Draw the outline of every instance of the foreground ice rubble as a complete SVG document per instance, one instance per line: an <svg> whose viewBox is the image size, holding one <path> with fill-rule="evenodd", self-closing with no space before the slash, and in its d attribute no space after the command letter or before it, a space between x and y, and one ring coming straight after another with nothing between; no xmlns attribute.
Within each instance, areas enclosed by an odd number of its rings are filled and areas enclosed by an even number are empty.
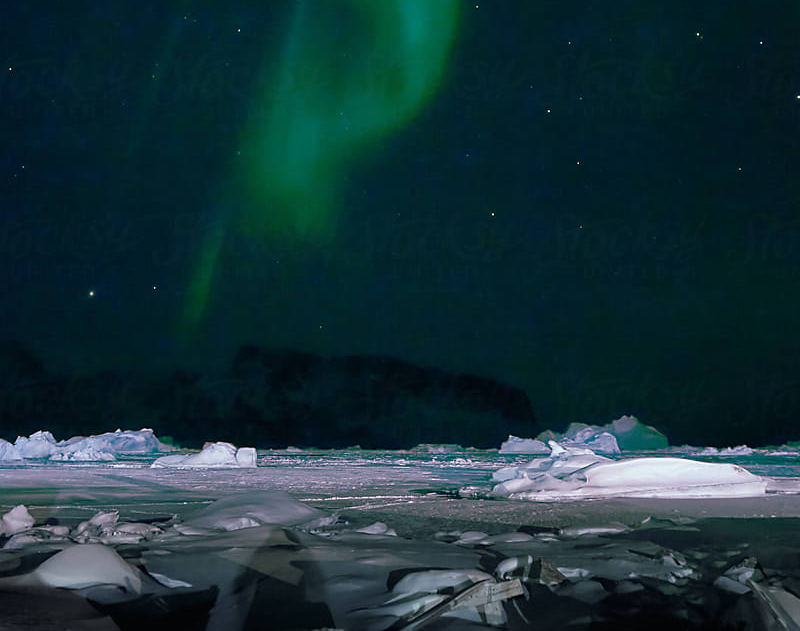
<svg viewBox="0 0 800 631"><path fill-rule="evenodd" d="M765 494L767 485L767 480L735 464L702 462L684 458L662 457L649 457L614 460L598 455L586 448L566 447L550 440L550 457L536 459L525 465L500 469L493 474L493 480L497 483L490 492L492 496L521 500L544 501L606 497L677 498L747 497Z"/></svg>
<svg viewBox="0 0 800 631"><path fill-rule="evenodd" d="M23 505L3 516L5 547L0 553L0 591L10 598L21 589L63 588L88 601L114 621L153 620L155 610L176 620L202 620L190 628L239 629L268 619L274 628L412 629L450 624L460 629L502 626L513 628L584 628L593 622L614 620L656 626L668 617L674 628L709 628L710 622L791 629L800 622L797 578L777 573L736 547L731 550L709 544L701 522L646 519L637 525L603 524L570 530L547 529L489 534L476 531L448 531L427 539L398 537L384 522L365 527L305 505L283 492L259 491L232 495L186 515L152 524L120 521L118 510L102 511L76 525L35 525ZM659 542L682 542L682 552ZM650 619L655 610L662 619ZM764 547L765 554L780 559Z"/></svg>

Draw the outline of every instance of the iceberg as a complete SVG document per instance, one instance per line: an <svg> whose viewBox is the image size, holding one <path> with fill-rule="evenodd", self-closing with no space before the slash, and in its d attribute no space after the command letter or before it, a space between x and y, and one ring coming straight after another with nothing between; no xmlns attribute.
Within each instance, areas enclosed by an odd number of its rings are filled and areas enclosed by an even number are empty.
<svg viewBox="0 0 800 631"><path fill-rule="evenodd" d="M521 500L544 501L611 497L670 498L751 497L766 493L767 480L737 465L725 463L711 463L672 457L623 459L616 461L594 454L591 450L565 447L551 440L551 454L548 458L536 460L522 467L501 469L492 476L497 483L489 495Z"/></svg>
<svg viewBox="0 0 800 631"><path fill-rule="evenodd" d="M3 439L0 439L0 461L19 461L24 459L19 449L13 444Z"/></svg>
<svg viewBox="0 0 800 631"><path fill-rule="evenodd" d="M58 450L55 438L51 432L39 430L28 437L18 436L14 443L23 458L29 458L33 459L49 457Z"/></svg>
<svg viewBox="0 0 800 631"><path fill-rule="evenodd" d="M655 428L641 423L633 416L624 416L603 426L591 425L583 423L571 423L563 435L547 429L532 439L526 439L509 436L509 440L501 445L501 453L546 453L546 451L514 451L515 447L523 447L529 444L531 448L538 447L538 443L544 444L552 440L566 446L588 448L597 453L615 455L623 451L642 451L663 449L669 446L667 438Z"/></svg>
<svg viewBox="0 0 800 631"><path fill-rule="evenodd" d="M152 429L144 428L138 431L118 429L115 431L87 437L77 436L61 441L56 441L52 433L48 431L39 430L28 437L18 436L14 445L0 438L0 461L31 459L48 459L56 462L77 461L115 461L119 455L131 455L165 453L176 449L160 441L156 438Z"/></svg>
<svg viewBox="0 0 800 631"><path fill-rule="evenodd" d="M60 452L49 457L54 460L115 460L118 455L150 454L174 451L175 448L160 442L155 436L152 429L144 428L138 431L124 430L118 430L88 437L74 437L58 444Z"/></svg>
<svg viewBox="0 0 800 631"><path fill-rule="evenodd" d="M119 429L115 431L89 437L102 445L104 449L113 453L126 455L135 454L149 454L175 451L174 447L161 442L156 437L152 429L143 428L137 431Z"/></svg>
<svg viewBox="0 0 800 631"><path fill-rule="evenodd" d="M640 423L636 417L626 415L601 428L615 436L621 450L630 451L656 450L665 448L669 446L666 436L653 427Z"/></svg>

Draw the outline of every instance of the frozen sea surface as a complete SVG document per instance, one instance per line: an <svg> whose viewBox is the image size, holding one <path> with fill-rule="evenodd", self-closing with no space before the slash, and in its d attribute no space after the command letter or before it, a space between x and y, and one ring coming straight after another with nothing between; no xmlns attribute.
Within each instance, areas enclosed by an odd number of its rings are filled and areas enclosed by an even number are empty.
<svg viewBox="0 0 800 631"><path fill-rule="evenodd" d="M257 468L203 469L150 468L159 454L123 456L112 462L8 461L0 469L0 513L24 505L37 528L4 538L0 553L0 611L5 629L52 628L69 623L74 628L140 629L159 619L163 629L303 628L538 628L759 628L777 610L789 621L800 592L800 456L793 452L701 456L695 448L624 454L626 458L680 455L707 462L735 463L767 479L767 492L759 497L710 499L610 498L561 502L528 502L491 498L492 475L502 468L526 466L532 456L443 446L426 446L410 451L322 450L258 451ZM83 569L96 566L105 568L99 579Z"/></svg>

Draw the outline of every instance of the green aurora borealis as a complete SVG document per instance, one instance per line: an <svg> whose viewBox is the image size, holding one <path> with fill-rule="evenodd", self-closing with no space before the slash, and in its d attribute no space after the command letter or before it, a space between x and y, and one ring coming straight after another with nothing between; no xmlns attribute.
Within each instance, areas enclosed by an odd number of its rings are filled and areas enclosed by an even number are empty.
<svg viewBox="0 0 800 631"><path fill-rule="evenodd" d="M235 229L253 239L268 237L302 241L323 238L335 227L338 186L357 152L400 128L414 117L435 93L445 70L458 27L459 7L457 0L353 0L323 6L306 0L296 3L277 69L270 64L259 83L265 86L257 98L261 104L242 136L236 171L230 180L236 197L244 196L245 212L218 224L203 249L188 290L181 332L189 340L212 294L217 263L227 230ZM230 212L223 201L220 213Z"/></svg>

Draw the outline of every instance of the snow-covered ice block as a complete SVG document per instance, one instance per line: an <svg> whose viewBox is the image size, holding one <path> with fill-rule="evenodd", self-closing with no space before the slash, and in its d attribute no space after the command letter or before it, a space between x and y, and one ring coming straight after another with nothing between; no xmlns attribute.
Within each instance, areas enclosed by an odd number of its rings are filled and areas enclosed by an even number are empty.
<svg viewBox="0 0 800 631"><path fill-rule="evenodd" d="M597 453L612 455L621 453L616 437L612 434L605 431L600 432L596 432L591 435L586 436L586 438L575 442L583 445L587 448Z"/></svg>
<svg viewBox="0 0 800 631"><path fill-rule="evenodd" d="M48 460L55 461L79 461L83 462L100 461L114 461L117 459L115 454L103 448L97 443L88 438L62 448L51 455Z"/></svg>
<svg viewBox="0 0 800 631"><path fill-rule="evenodd" d="M615 455L621 453L616 437L603 428L596 426L589 426L582 423L572 423L564 434L560 435L550 430L546 430L538 435L536 439L519 439L517 440L531 441L535 446L542 445L542 449L538 451L521 451L518 453L548 453L549 449L545 443L553 440L566 447L588 448L595 452L610 455Z"/></svg>
<svg viewBox="0 0 800 631"><path fill-rule="evenodd" d="M516 499L539 501L613 496L675 498L745 497L761 495L766 492L767 480L736 465L724 463L709 463L680 458L637 458L615 461L598 456L587 449L565 448L551 440L551 457L537 460L517 469L513 479L504 471L503 480L492 489L491 495Z"/></svg>
<svg viewBox="0 0 800 631"><path fill-rule="evenodd" d="M509 435L508 439L501 444L499 451L501 454L514 453L537 454L548 454L550 451L546 444L541 440L526 438L521 438L513 435Z"/></svg>
<svg viewBox="0 0 800 631"><path fill-rule="evenodd" d="M143 428L137 431L117 429L115 432L111 432L99 435L97 438L102 439L106 442L109 451L119 454L144 454L159 453L175 451L175 447L166 444L157 439L152 429L148 428Z"/></svg>
<svg viewBox="0 0 800 631"><path fill-rule="evenodd" d="M589 425L582 423L571 423L563 434L557 434L550 430L543 431L537 437L537 442L548 442L553 440L564 446L571 447L581 447L588 448L597 453L612 455L620 453L616 438L603 427Z"/></svg>
<svg viewBox="0 0 800 631"><path fill-rule="evenodd" d="M257 467L257 456L256 449L251 447L242 447L237 450L235 458L239 467L247 468Z"/></svg>
<svg viewBox="0 0 800 631"><path fill-rule="evenodd" d="M224 442L217 442L209 445L198 454L187 456L183 462L183 466L198 466L203 467L226 466L238 466L236 459L236 447L230 443Z"/></svg>
<svg viewBox="0 0 800 631"><path fill-rule="evenodd" d="M35 522L24 505L18 505L3 515L0 524L0 534L12 535L32 528Z"/></svg>
<svg viewBox="0 0 800 631"><path fill-rule="evenodd" d="M256 454L254 448L242 448L238 450L235 446L227 442L208 443L202 451L196 454L163 456L157 459L152 463L151 467L156 468L167 467L190 468L200 467L204 468L227 467L254 467Z"/></svg>
<svg viewBox="0 0 800 631"><path fill-rule="evenodd" d="M135 593L141 593L142 581L140 572L121 558L112 548L98 544L79 544L67 548L46 560L25 580L21 580L21 584L41 584L59 588L78 589L100 585L114 585Z"/></svg>

